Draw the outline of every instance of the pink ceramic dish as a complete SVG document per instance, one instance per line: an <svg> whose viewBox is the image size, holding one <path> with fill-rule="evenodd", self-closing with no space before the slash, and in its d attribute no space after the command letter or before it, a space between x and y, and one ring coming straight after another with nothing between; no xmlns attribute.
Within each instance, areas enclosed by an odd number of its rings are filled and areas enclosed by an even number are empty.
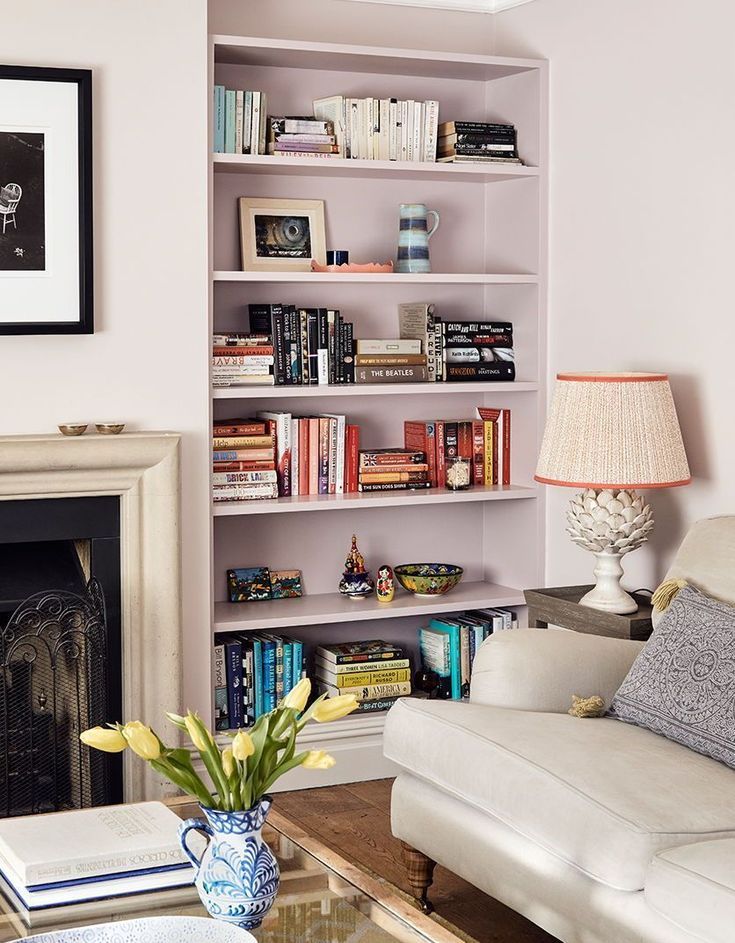
<svg viewBox="0 0 735 943"><path fill-rule="evenodd" d="M394 269L392 261L381 263L350 263L338 265L323 265L312 259L311 264L311 271L319 273L392 273Z"/></svg>

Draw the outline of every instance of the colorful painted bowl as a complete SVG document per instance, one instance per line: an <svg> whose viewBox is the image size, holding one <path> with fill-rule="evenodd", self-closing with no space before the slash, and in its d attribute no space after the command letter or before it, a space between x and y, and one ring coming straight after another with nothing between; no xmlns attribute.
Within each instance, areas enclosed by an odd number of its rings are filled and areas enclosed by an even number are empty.
<svg viewBox="0 0 735 943"><path fill-rule="evenodd" d="M463 568L457 565L434 563L419 563L417 564L402 564L394 568L394 573L403 588L419 597L432 597L445 594L458 585L463 575Z"/></svg>

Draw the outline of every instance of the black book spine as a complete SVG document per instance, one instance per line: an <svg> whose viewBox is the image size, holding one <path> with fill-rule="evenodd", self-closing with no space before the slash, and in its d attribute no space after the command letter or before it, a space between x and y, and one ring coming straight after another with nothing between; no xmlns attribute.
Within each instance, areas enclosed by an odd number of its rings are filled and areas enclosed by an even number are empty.
<svg viewBox="0 0 735 943"><path fill-rule="evenodd" d="M451 133L455 133L459 134L464 133L489 133L498 131L502 132L515 131L515 125L484 122L458 121L454 121Z"/></svg>
<svg viewBox="0 0 735 943"><path fill-rule="evenodd" d="M318 351L319 341L318 318L319 313L317 309L307 309L308 354L309 364L309 384L313 385L318 383Z"/></svg>
<svg viewBox="0 0 735 943"><path fill-rule="evenodd" d="M250 333L257 334L265 334L272 337L271 306L267 304L249 304L248 306Z"/></svg>
<svg viewBox="0 0 735 943"><path fill-rule="evenodd" d="M354 341L353 338L353 325L350 321L345 324L345 353L344 358L346 375L345 380L346 383L355 383Z"/></svg>
<svg viewBox="0 0 735 943"><path fill-rule="evenodd" d="M495 381L513 381L515 377L515 363L508 361L496 361L491 363L471 364L445 364L446 380L450 382Z"/></svg>
<svg viewBox="0 0 735 943"><path fill-rule="evenodd" d="M271 306L271 313L272 331L274 342L274 376L276 385L283 385L285 381L285 359L284 326L283 313L280 305L275 304Z"/></svg>
<svg viewBox="0 0 735 943"><path fill-rule="evenodd" d="M290 326L292 370L292 383L296 385L301 384L302 380L300 326L300 322L297 310L292 304L287 307Z"/></svg>
<svg viewBox="0 0 735 943"><path fill-rule="evenodd" d="M328 329L328 313L327 309L319 309L318 314L318 364L323 362L325 352L327 356L327 382L329 382L328 371L328 350L329 344Z"/></svg>
<svg viewBox="0 0 735 943"><path fill-rule="evenodd" d="M513 346L513 339L512 335L497 335L479 334L473 335L451 334L446 337L444 348L446 350L457 347L493 347L508 348Z"/></svg>
<svg viewBox="0 0 735 943"><path fill-rule="evenodd" d="M449 149L446 156L450 154L461 156L491 157L505 159L517 159L518 155L517 150L499 150L492 148L492 146L485 147L457 145Z"/></svg>
<svg viewBox="0 0 735 943"><path fill-rule="evenodd" d="M344 322L340 312L338 312L335 334L336 376L336 383L341 384L345 383L344 360Z"/></svg>
<svg viewBox="0 0 735 943"><path fill-rule="evenodd" d="M456 144L465 146L493 144L516 145L516 132L511 130L482 133L464 133L460 132L456 134Z"/></svg>
<svg viewBox="0 0 735 943"><path fill-rule="evenodd" d="M510 322L444 322L444 328L445 334L465 334L469 335L480 334L510 334L513 330L513 324Z"/></svg>
<svg viewBox="0 0 735 943"><path fill-rule="evenodd" d="M288 385L293 385L293 365L291 353L291 329L290 314L287 306L282 306L280 317L283 323L283 384Z"/></svg>
<svg viewBox="0 0 735 943"><path fill-rule="evenodd" d="M447 463L458 456L458 423L453 421L448 421L444 423L444 440L445 462Z"/></svg>
<svg viewBox="0 0 735 943"><path fill-rule="evenodd" d="M308 312L304 309L299 309L299 318L301 345L301 381L302 385L308 385L310 381L310 376L309 371L310 367L308 353Z"/></svg>
<svg viewBox="0 0 735 943"><path fill-rule="evenodd" d="M328 326L328 380L330 384L336 384L336 333L339 311L332 311L330 320Z"/></svg>

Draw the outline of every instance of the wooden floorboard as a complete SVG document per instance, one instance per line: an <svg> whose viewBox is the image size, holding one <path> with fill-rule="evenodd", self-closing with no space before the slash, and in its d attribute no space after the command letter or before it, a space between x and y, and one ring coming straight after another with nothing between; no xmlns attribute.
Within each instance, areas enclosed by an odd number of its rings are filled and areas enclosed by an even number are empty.
<svg viewBox="0 0 735 943"><path fill-rule="evenodd" d="M409 893L401 858L400 844L390 833L390 798L391 780L378 780L339 786L327 787L277 794L275 798L276 809L346 858L376 874ZM557 943L552 937L514 912L447 870L437 866L430 896L438 914L481 943Z"/></svg>

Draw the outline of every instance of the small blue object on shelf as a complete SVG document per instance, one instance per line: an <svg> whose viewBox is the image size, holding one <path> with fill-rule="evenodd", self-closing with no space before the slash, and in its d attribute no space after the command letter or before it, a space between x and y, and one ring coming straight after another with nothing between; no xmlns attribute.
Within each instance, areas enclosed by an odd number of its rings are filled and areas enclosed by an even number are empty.
<svg viewBox="0 0 735 943"><path fill-rule="evenodd" d="M349 264L349 252L345 250L327 250L326 257L326 265L344 265Z"/></svg>

